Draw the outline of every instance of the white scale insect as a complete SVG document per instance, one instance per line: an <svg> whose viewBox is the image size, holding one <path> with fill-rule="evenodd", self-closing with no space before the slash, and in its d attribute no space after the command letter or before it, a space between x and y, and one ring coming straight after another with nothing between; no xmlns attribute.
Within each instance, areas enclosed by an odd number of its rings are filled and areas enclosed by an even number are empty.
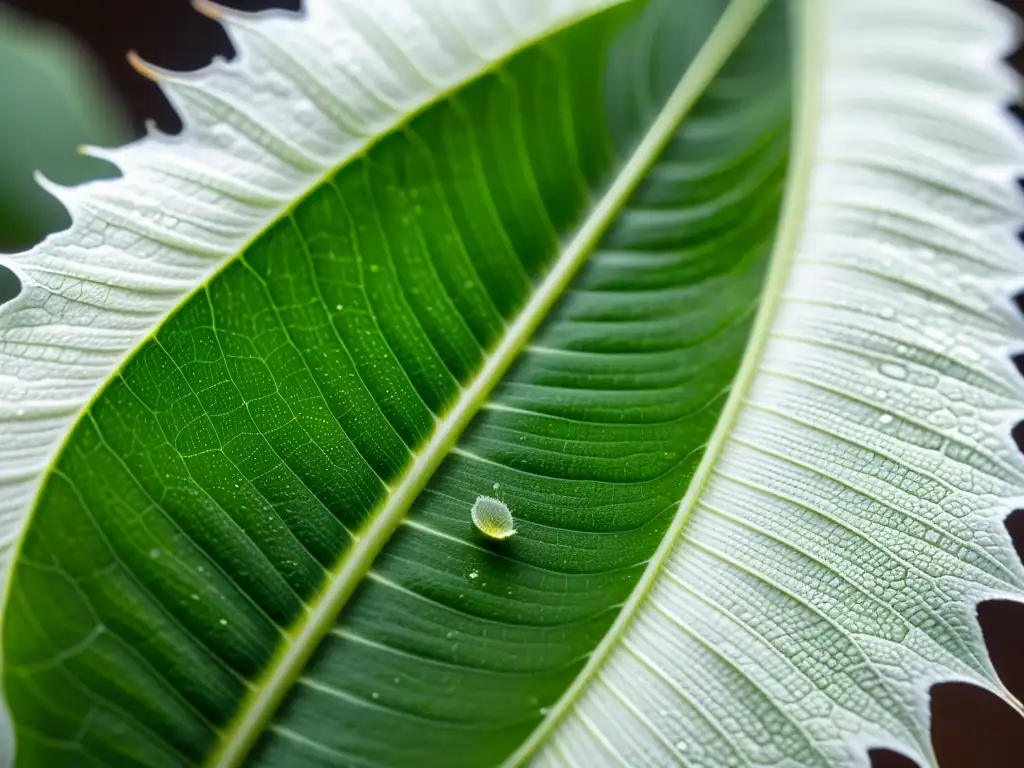
<svg viewBox="0 0 1024 768"><path fill-rule="evenodd" d="M490 538L505 539L516 533L513 517L507 505L498 499L482 495L477 497L471 509L471 518L477 529Z"/></svg>

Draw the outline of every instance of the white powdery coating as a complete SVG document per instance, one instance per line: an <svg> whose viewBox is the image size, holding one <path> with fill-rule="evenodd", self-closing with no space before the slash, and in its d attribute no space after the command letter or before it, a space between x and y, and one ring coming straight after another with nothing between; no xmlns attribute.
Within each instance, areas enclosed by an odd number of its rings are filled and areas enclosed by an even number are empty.
<svg viewBox="0 0 1024 768"><path fill-rule="evenodd" d="M690 519L629 627L536 758L536 765L623 765L868 766L867 748L893 748L932 765L927 689L940 680L964 680L1001 692L975 617L979 601L996 598L1021 599L1024 574L1003 524L1024 489L1024 461L1010 437L1011 427L1021 418L1024 387L1008 356L1017 349L1023 327L1009 299L1024 271L1024 254L1014 237L1023 215L1016 179L1024 169L1024 142L1004 108L1020 91L998 56L1010 48L1012 26L998 7L983 0L830 0L820 127L801 243L754 383Z"/></svg>

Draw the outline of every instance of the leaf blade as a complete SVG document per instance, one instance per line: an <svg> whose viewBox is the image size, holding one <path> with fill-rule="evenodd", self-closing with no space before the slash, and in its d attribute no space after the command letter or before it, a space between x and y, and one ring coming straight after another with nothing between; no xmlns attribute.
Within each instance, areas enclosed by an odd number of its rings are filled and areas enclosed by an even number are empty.
<svg viewBox="0 0 1024 768"><path fill-rule="evenodd" d="M872 738L928 756L921 690L882 673L888 651L915 664L916 684L932 675L962 675L997 688L971 617L959 614L994 588L1018 595L1020 571L995 513L978 516L979 497L964 496L987 541L972 548L927 525L944 478L928 472L930 451L951 452L986 500L1020 482L1017 454L950 435L949 415L903 412L875 424L882 387L917 386L929 370L966 383L983 410L1020 402L1018 381L959 364L878 313L867 327L855 313L898 298L903 318L942 304L990 347L1011 325L992 310L993 284L1005 285L1009 246L969 235L949 177L879 154L871 124L838 144L856 151L815 171L831 181L804 234L828 257L801 254L795 298L787 296L753 388L739 387L721 419L719 389L733 375L758 287L785 143L774 130L741 129L778 114L777 104L745 94L726 75L670 144L594 255L421 494L361 587L290 693L253 758L258 762L406 764L427 753L450 764L492 764L520 742L569 685L582 699L539 757L542 763L669 761L856 764L861 746L835 734L868 719ZM32 531L17 577L46 599L36 606L16 590L7 614L28 627L12 646L22 666L4 675L17 696L26 757L77 749L129 764L196 763L319 587L320 575L391 487L459 389L547 265L550 252L615 154L650 116L673 64L654 40L678 42L679 18L655 1L632 29L635 59L612 57L611 72L660 61L646 85L630 91L632 108L608 114L608 140L573 125L595 110L577 96L558 133L544 130L545 101L566 104L568 61L542 43L543 57L517 56L490 81L441 100L319 194L305 198L169 322L90 412L47 490L46 504L83 513ZM916 68L884 45L851 85L841 81L826 137L851 104L867 103L893 133L945 147L916 98ZM679 516L672 572L644 583L651 591L607 665L583 662L628 597L702 451L700 438L734 408L742 417L712 472L707 456L684 502L699 507L688 521ZM969 267L955 297L880 259L880 251L916 240ZM970 111L953 122L956 147L988 167L1017 162L1012 143ZM490 491L508 499L524 532L500 546L471 537L470 503ZM884 546L893 506L886 477L911 472L927 513L907 514L893 538L917 549L912 562ZM1015 205L956 159L971 187L970 223L1016 220ZM44 652L49 646L84 682L57 703L33 688L65 688ZM901 10L872 4L837 14L851 28L900 19ZM465 237L454 251L439 226L403 226L423 206ZM302 152L279 146L285 164L312 169L325 145L315 136ZM44 707L73 740L38 739L31 722ZM236 94L183 89L192 110L231 103ZM859 260L835 243L853 231L877 236ZM137 233L189 250L195 239L151 225ZM921 190L938 195L939 213L900 205ZM385 35L359 56L398 55L403 47ZM275 67L311 77L264 38ZM184 470L181 489L153 479L179 461ZM972 586L954 593L942 580L957 572L959 558ZM188 546L220 538L215 559L199 560ZM99 541L82 526L95 508L106 523ZM979 68L951 72L956 86L984 81ZM436 84L430 72L398 64L403 78ZM157 522L133 522L170 503L179 511ZM68 615L31 629L38 607ZM384 84L379 106L402 104L402 93ZM856 304L833 300L838 285L853 286ZM968 7L935 11L936 30ZM243 135L252 127L236 108L227 118ZM332 118L350 124L343 102L331 102ZM562 160L583 184L570 194ZM46 586L68 570L77 575L56 591ZM783 240L796 233L796 218L784 217ZM132 402L158 405L148 422ZM891 111L877 96L906 95ZM721 91L744 106L722 111ZM857 90L881 72L884 88Z"/></svg>
<svg viewBox="0 0 1024 768"><path fill-rule="evenodd" d="M1023 476L1021 457L1009 434L1022 400L1019 376L1008 368L966 371L941 349L945 340L1002 353L1019 333L1019 318L1004 311L1020 247L1005 234L1020 222L1020 197L1012 183L1023 157L1021 137L996 110L1012 99L1012 88L992 74L1002 33L998 19L967 3L944 5L932 29L923 29L894 5L870 4L834 7L827 28L820 6L806 3L804 41L833 40L840 65L829 71L805 60L803 72L824 72L824 110L816 145L798 142L806 156L817 151L808 216L780 316L772 322L764 357L706 486L694 494L695 514L650 573L650 596L625 625L623 641L591 669L576 701L563 701L564 718L536 756L535 765L672 759L696 765L769 763L782 755L803 765L867 765L866 747L894 749L924 764L934 763L926 706L929 685L941 680L968 680L1018 707L991 667L973 611L984 598L1020 599L1021 567L1003 525ZM896 139L926 143L961 174L956 188L971 188L969 205L920 158L910 171ZM949 395L963 420L982 417L1000 425L984 447L934 406ZM956 128L938 139L927 120L966 102L972 88L985 93L955 118ZM960 67L949 93L932 100L930 70ZM983 268L966 267L967 231L987 245ZM937 184L946 190L944 217L928 216L926 200ZM961 268L951 286L951 270L932 272L931 259L949 259ZM935 32L946 24L965 36L956 42ZM916 387L935 388L939 397L922 402ZM902 178L898 191L884 184L891 172ZM971 523L950 511L964 503ZM984 530L980 541L964 524ZM933 332L914 317L939 324ZM871 109L859 102L870 89Z"/></svg>
<svg viewBox="0 0 1024 768"><path fill-rule="evenodd" d="M350 500L368 504L387 487L400 464L392 460L418 439L415 411L386 396L378 366L385 361L360 345L360 334L389 332L392 358L403 343L406 356L415 355L393 323L402 317L376 311L369 327L358 314L377 300L401 301L417 312L416 292L391 276L369 280L379 298L347 295L344 282L325 282L316 297L317 309L345 311L354 297L356 313L332 330L338 342L362 353L343 361L324 362L308 352L331 342L329 326L298 309L309 300L297 287L335 257L303 235L303 228L324 215L323 196L305 201L235 264L222 268L132 359L90 411L60 462L66 465L47 486L41 509L65 510L57 545L65 547L67 531L101 526L103 532L68 565L77 573L92 558L96 569L123 568L118 599L90 584L88 600L105 617L98 626L120 626L119 632L87 631L73 665L105 666L96 653L118 656L141 644L155 671L146 695L126 689L104 689L102 695L120 703L117 709L152 739L159 730L172 748L184 735L213 726L278 646L277 629L319 615L308 605L317 588L318 564L328 565L338 542L353 534L360 519L343 496L335 502L315 459L335 442L328 420L297 409L305 390L320 393L322 417L342 421L347 408L331 391L332 370L356 379L373 397L348 431L357 449L327 459L361 477ZM360 274L390 269L376 254L401 254L401 240L384 233L368 248L370 229L356 225L349 210L350 236ZM357 200L375 201L367 210L389 210L388 186L370 186L358 168L335 183L343 209ZM288 481L301 496L312 492L301 517L284 505L275 480L251 473L259 463L287 458ZM220 104L243 134L252 129L227 97L185 85L178 96L194 110ZM626 195L654 154L641 143L639 166L619 178L603 205ZM251 432L257 422L272 425L262 459L230 435ZM53 553L36 533L38 522L30 529L19 572ZM429 395L430 379L416 380L413 374L430 366L401 364L424 404L443 402L445 387ZM587 250L578 245L548 294L532 291L543 311ZM43 638L10 636L9 657L32 656L50 644ZM711 71L697 67L681 89L677 109L687 109ZM269 366L300 382L283 400L273 398L274 375ZM315 164L316 151L286 152L283 161L305 173ZM576 242L586 245L600 233L602 216L592 216ZM148 711L143 701L161 689L178 703ZM358 573L361 558L380 544L360 547L343 565ZM398 515L412 487L399 484L390 502ZM195 706L195 722L177 729L168 722ZM287 680L299 656L269 666ZM394 158L395 142L382 142L375 158ZM656 144L668 140L672 121L652 133ZM201 251L192 240L173 235L172 245ZM152 449L134 442L132 434L154 435ZM355 580L337 579L333 583L342 595ZM234 303L244 304L249 316L224 311ZM147 227L140 233L166 240L166 233ZM162 520L139 525L151 508ZM145 641L146 627L161 627L155 639ZM205 740L186 737L189 751ZM285 260L293 252L304 253L305 261ZM739 3L750 14L760 3ZM174 652L185 644L192 648L187 656ZM484 165L476 173L493 174L495 169ZM388 433L394 448L381 448ZM21 673L9 666L9 681ZM127 615L125 599L137 606Z"/></svg>

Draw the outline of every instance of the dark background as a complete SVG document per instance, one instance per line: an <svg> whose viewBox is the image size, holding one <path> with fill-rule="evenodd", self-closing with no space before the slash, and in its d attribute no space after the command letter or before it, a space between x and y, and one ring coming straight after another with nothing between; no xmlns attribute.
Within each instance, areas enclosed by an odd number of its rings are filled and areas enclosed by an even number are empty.
<svg viewBox="0 0 1024 768"><path fill-rule="evenodd" d="M146 61L169 69L186 70L206 65L215 55L230 57L233 52L220 25L192 10L190 0L6 0L7 4L36 17L57 23L72 31L97 57L103 72L128 106L133 131L140 136L148 119L166 132L178 131L181 123L156 86L136 73L125 61L125 53L133 49ZM969 686L948 684L933 688L933 738L942 768L1021 768L1024 764L1024 719L992 696ZM981 605L980 619L994 662L1006 685L1019 698L1024 699L1024 606L1000 601ZM298 8L300 0L219 0L222 4L241 9ZM910 768L914 763L890 753L877 752L873 754L875 768ZM1016 512L1007 523L1019 554L1024 555L1024 513ZM999 0L1023 16L1024 0ZM1024 66L1024 51L1017 51L1012 60L1019 72ZM1024 428L1017 427L1018 444L1024 443ZM1024 370L1024 361L1018 360L1018 367Z"/></svg>

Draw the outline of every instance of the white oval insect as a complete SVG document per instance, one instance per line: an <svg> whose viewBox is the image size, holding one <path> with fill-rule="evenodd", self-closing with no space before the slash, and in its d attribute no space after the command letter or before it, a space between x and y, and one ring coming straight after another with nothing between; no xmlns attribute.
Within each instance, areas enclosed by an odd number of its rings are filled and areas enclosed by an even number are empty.
<svg viewBox="0 0 1024 768"><path fill-rule="evenodd" d="M497 539L505 539L515 534L514 520L510 511L506 504L498 499L482 495L477 497L471 509L471 518L477 529L489 537Z"/></svg>

